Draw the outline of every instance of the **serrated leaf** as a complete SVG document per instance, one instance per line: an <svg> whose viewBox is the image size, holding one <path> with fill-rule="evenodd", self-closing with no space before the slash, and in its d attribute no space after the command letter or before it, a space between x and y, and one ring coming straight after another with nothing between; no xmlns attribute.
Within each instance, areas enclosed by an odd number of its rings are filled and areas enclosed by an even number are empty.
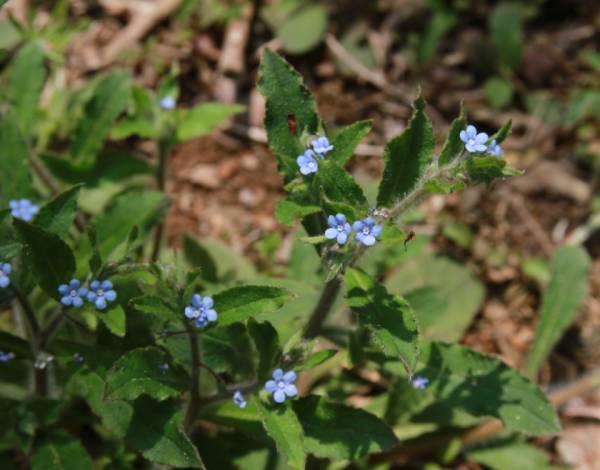
<svg viewBox="0 0 600 470"><path fill-rule="evenodd" d="M578 246L565 246L558 249L552 258L550 265L551 279L543 293L539 323L537 327L535 338L527 363L527 373L529 377L534 377L548 354L567 328L573 321L586 298L588 287L588 278L591 261L585 250Z"/></svg>
<svg viewBox="0 0 600 470"><path fill-rule="evenodd" d="M129 99L131 83L131 79L127 72L116 70L105 76L97 83L92 97L85 107L84 114L75 131L70 150L71 159L82 164L92 164L97 154L101 148L116 118L124 111Z"/></svg>
<svg viewBox="0 0 600 470"><path fill-rule="evenodd" d="M180 109L176 111L177 127L176 132L177 138L180 142L204 135L209 133L228 118L243 111L245 107L238 105L228 105L220 103L205 103L188 110Z"/></svg>
<svg viewBox="0 0 600 470"><path fill-rule="evenodd" d="M281 41L285 50L290 53L295 54L301 54L306 52L313 48L321 41L327 26L327 9L322 5L309 5L302 6L288 17L278 29L276 35Z"/></svg>
<svg viewBox="0 0 600 470"><path fill-rule="evenodd" d="M248 331L253 341L258 352L258 365L257 376L259 380L263 380L267 378L269 374L274 368L281 354L281 349L279 343L279 338L277 332L269 322L260 322L250 319L248 323Z"/></svg>
<svg viewBox="0 0 600 470"><path fill-rule="evenodd" d="M104 312L100 312L98 316L100 319L111 332L117 336L124 337L126 332L126 317L125 312L121 306L117 304Z"/></svg>
<svg viewBox="0 0 600 470"><path fill-rule="evenodd" d="M41 288L51 297L58 299L59 295L57 290L59 285L70 281L76 268L75 258L69 246L58 236L39 227L29 224L18 219L14 219L13 223L19 239L25 245L30 264L28 266L33 272Z"/></svg>
<svg viewBox="0 0 600 470"><path fill-rule="evenodd" d="M304 431L304 440L307 451L318 457L345 460L357 460L375 452L380 452L391 447L398 442L392 431L385 423L375 416L363 410L353 408L340 404L327 402L325 398L317 396L309 396L294 401L293 406Z"/></svg>
<svg viewBox="0 0 600 470"><path fill-rule="evenodd" d="M218 272L216 263L209 251L199 243L190 235L186 234L183 239L183 250L188 263L195 268L199 267L202 278L210 282L215 283L218 281Z"/></svg>
<svg viewBox="0 0 600 470"><path fill-rule="evenodd" d="M23 135L18 127L15 115L9 112L0 116L0 147L2 150L2 158L0 158L0 197L5 203L13 199L29 198L33 193L32 186L32 181L28 165L29 153L27 145Z"/></svg>
<svg viewBox="0 0 600 470"><path fill-rule="evenodd" d="M74 436L62 431L53 431L50 437L41 444L35 452L31 461L31 466L32 470L92 470L92 460L80 443Z"/></svg>
<svg viewBox="0 0 600 470"><path fill-rule="evenodd" d="M153 315L164 320L175 320L179 319L179 315L173 307L161 297L148 295L146 296L136 298L131 301L135 309L144 313ZM180 315L184 315L182 311Z"/></svg>
<svg viewBox="0 0 600 470"><path fill-rule="evenodd" d="M345 280L347 293L346 297L349 305L356 314L359 324L370 331L375 343L387 356L399 359L405 368L409 376L413 374L419 354L419 334L418 327L413 311L404 299L389 294L385 288L377 283L365 273L357 269L347 269Z"/></svg>
<svg viewBox="0 0 600 470"><path fill-rule="evenodd" d="M286 289L268 286L239 286L220 292L214 296L214 304L219 316L218 322L221 327L236 322L241 322L256 315L274 312L283 306L286 302L294 297L292 293Z"/></svg>
<svg viewBox="0 0 600 470"><path fill-rule="evenodd" d="M160 401L176 396L186 387L185 376L180 370L173 367L163 370L158 366L169 362L169 357L165 352L155 347L147 347L129 351L118 360L107 373L106 382L105 399L117 400L122 399L130 401L134 400L142 395L146 395Z"/></svg>
<svg viewBox="0 0 600 470"><path fill-rule="evenodd" d="M260 91L266 99L266 111L264 124L267 131L269 145L278 160L280 171L284 176L286 182L297 176L298 172L296 158L304 152L304 147L298 138L304 134L312 135L317 133L319 121L313 96L303 83L301 76L281 57L270 50L265 48L260 67L258 85ZM294 120L296 124L295 135L291 133L287 123L290 118Z"/></svg>
<svg viewBox="0 0 600 470"><path fill-rule="evenodd" d="M508 430L533 435L544 435L557 433L560 428L556 412L542 391L528 379L498 359L471 350L461 345L432 342L423 346L419 362L423 365L423 369L419 370L419 375L428 378L431 382L429 387L436 396L435 402L414 418L418 421L425 420L435 422L442 416L452 415L456 409L476 417L494 417L500 419Z"/></svg>
<svg viewBox="0 0 600 470"><path fill-rule="evenodd" d="M113 205L97 217L94 224L97 228L97 239L99 251L102 258L106 260L116 248L127 240L129 234L135 226L143 228L160 212L164 205L165 200L163 194L159 192L138 190L134 190L118 196Z"/></svg>
<svg viewBox="0 0 600 470"><path fill-rule="evenodd" d="M70 232L71 227L77 208L77 199L82 185L77 185L58 195L41 207L39 213L35 218L34 223L48 231L57 235L62 238L67 238Z"/></svg>
<svg viewBox="0 0 600 470"><path fill-rule="evenodd" d="M275 216L278 223L285 225L291 226L297 219L301 219L308 215L320 212L321 208L320 206L308 204L302 204L288 197L289 198L283 198L278 201L275 211Z"/></svg>
<svg viewBox="0 0 600 470"><path fill-rule="evenodd" d="M481 156L469 158L466 162L465 168L470 179L475 183L484 183L488 184L496 179L505 177L504 170L506 165L506 161L500 158L492 156Z"/></svg>
<svg viewBox="0 0 600 470"><path fill-rule="evenodd" d="M465 149L464 143L460 138L460 132L468 126L464 114L464 110L461 109L461 114L458 118L454 119L450 127L446 141L442 149L439 159L439 165L445 165L456 159Z"/></svg>
<svg viewBox="0 0 600 470"><path fill-rule="evenodd" d="M179 403L171 401L157 402L143 396L134 403L134 415L126 439L132 447L142 453L144 457L153 462L178 468L187 467L206 469L196 448L181 429L181 407Z"/></svg>
<svg viewBox="0 0 600 470"><path fill-rule="evenodd" d="M414 102L414 112L409 125L403 133L386 144L383 157L385 166L378 193L377 206L388 206L412 190L415 186L432 160L434 148L434 139L432 126L424 111L425 103L424 98L420 97Z"/></svg>
<svg viewBox="0 0 600 470"><path fill-rule="evenodd" d="M343 166L352 156L357 146L360 142L370 131L373 124L372 120L356 122L343 128L336 133L331 142L334 148L327 156L327 159L334 162L340 166Z"/></svg>
<svg viewBox="0 0 600 470"><path fill-rule="evenodd" d="M38 107L38 103L44 82L46 73L44 66L44 52L39 42L34 39L22 46L19 50L12 62L9 70L8 85L8 98L12 106L19 124L20 128L23 132L30 132Z"/></svg>
<svg viewBox="0 0 600 470"><path fill-rule="evenodd" d="M262 420L264 428L269 436L274 440L278 450L284 457L291 468L296 469L304 469L306 461L306 454L303 441L304 436L302 427L291 405L289 400L281 404L264 404L257 398L252 398L252 402L257 409Z"/></svg>

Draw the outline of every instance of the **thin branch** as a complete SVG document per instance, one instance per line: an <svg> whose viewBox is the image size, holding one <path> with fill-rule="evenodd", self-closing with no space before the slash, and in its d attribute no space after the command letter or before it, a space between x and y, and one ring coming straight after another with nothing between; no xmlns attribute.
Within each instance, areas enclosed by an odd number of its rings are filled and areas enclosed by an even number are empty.
<svg viewBox="0 0 600 470"><path fill-rule="evenodd" d="M190 399L184 420L184 429L187 433L190 430L198 410L200 402L199 387L201 360L200 362L200 353L197 333L194 329L193 326L186 322L185 324L188 335L190 347L190 351L192 366L191 380Z"/></svg>

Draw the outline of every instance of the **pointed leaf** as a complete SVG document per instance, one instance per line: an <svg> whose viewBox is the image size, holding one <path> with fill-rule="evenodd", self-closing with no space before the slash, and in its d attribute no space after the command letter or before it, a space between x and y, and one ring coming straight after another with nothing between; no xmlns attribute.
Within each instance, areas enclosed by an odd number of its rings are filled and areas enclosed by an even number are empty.
<svg viewBox="0 0 600 470"><path fill-rule="evenodd" d="M269 436L274 440L278 450L287 461L290 468L303 470L305 468L306 456L303 440L303 430L289 400L281 404L264 404L257 398L253 398L252 401L257 408L265 429Z"/></svg>
<svg viewBox="0 0 600 470"><path fill-rule="evenodd" d="M28 148L23 135L17 126L17 122L14 113L4 113L0 118L0 149L2 149L2 156L0 159L0 198L4 207L9 200L29 197L33 194L31 177L28 164L29 154Z"/></svg>
<svg viewBox="0 0 600 470"><path fill-rule="evenodd" d="M19 238L26 247L26 252L31 264L27 266L31 268L41 287L49 296L58 299L59 295L57 291L59 285L67 282L71 279L76 268L75 258L69 246L56 235L34 225L29 224L18 219L14 219L13 223Z"/></svg>
<svg viewBox="0 0 600 470"><path fill-rule="evenodd" d="M277 332L269 322L260 322L250 319L248 323L248 331L254 343L259 355L259 359L257 375L259 380L266 379L274 368L281 354L281 349L279 344L279 340Z"/></svg>
<svg viewBox="0 0 600 470"><path fill-rule="evenodd" d="M315 182L319 184L322 192L323 199L322 203L326 212L331 213L342 212L349 216L348 212L349 210L355 219L365 215L368 205L367 200L361 188L356 182L353 177L342 168L331 162L326 160L319 162L319 170L315 178ZM340 210L340 205L344 205L346 210Z"/></svg>
<svg viewBox="0 0 600 470"><path fill-rule="evenodd" d="M181 109L176 111L177 115L177 138L180 142L204 135L209 133L228 118L243 111L245 107L238 105L228 105L220 103L205 103L188 110Z"/></svg>
<svg viewBox="0 0 600 470"><path fill-rule="evenodd" d="M207 249L199 243L190 235L186 234L183 239L183 248L187 261L195 268L199 267L202 278L210 282L215 283L218 281L218 271L215 261Z"/></svg>
<svg viewBox="0 0 600 470"><path fill-rule="evenodd" d="M373 120L367 120L365 121L359 121L343 128L337 132L331 142L334 148L327 156L327 159L334 162L340 166L343 166L352 156L357 146L360 142L370 131L373 124Z"/></svg>
<svg viewBox="0 0 600 470"><path fill-rule="evenodd" d="M219 316L218 323L221 327L236 322L240 322L259 314L265 314L274 312L283 306L286 302L294 297L292 293L286 289L268 286L239 286L220 292L214 296L214 304Z"/></svg>
<svg viewBox="0 0 600 470"><path fill-rule="evenodd" d="M74 436L62 431L53 431L49 439L45 440L35 452L32 459L31 464L32 470L92 470L92 460L80 443Z"/></svg>
<svg viewBox="0 0 600 470"><path fill-rule="evenodd" d="M567 328L573 321L586 298L588 287L588 278L590 267L590 259L585 250L577 246L563 246L555 253L550 264L551 279L543 294L539 321L533 346L528 360L527 369L528 376L534 377L548 354Z"/></svg>
<svg viewBox="0 0 600 470"><path fill-rule="evenodd" d="M317 132L319 121L313 96L303 83L301 76L280 56L265 48L260 66L258 86L260 91L266 99L265 127L267 131L269 145L278 160L280 171L288 181L297 176L298 172L296 158L304 152L304 147L298 138L304 134L312 135ZM295 134L289 126L289 120L295 121Z"/></svg>
<svg viewBox="0 0 600 470"><path fill-rule="evenodd" d="M183 312L180 313L172 306L162 298L157 296L144 296L136 298L131 301L135 309L141 312L153 315L164 320L177 320L181 318L180 315L183 315Z"/></svg>
<svg viewBox="0 0 600 470"><path fill-rule="evenodd" d="M293 407L305 433L304 442L308 451L318 457L340 460L358 460L372 453L380 452L391 447L398 442L392 431L385 423L375 416L363 410L349 407L341 404L327 402L325 398L317 396L309 396L293 402Z"/></svg>
<svg viewBox="0 0 600 470"><path fill-rule="evenodd" d="M31 127L38 109L38 104L45 78L46 72L44 66L44 53L40 43L36 40L32 40L20 48L11 64L9 72L8 98L14 110L21 130L26 133L31 132Z"/></svg>
<svg viewBox="0 0 600 470"><path fill-rule="evenodd" d="M360 325L366 328L371 332L374 342L387 356L399 359L405 368L409 376L413 374L419 354L419 332L414 313L404 299L389 294L385 288L377 283L365 273L357 269L348 269L345 278L348 304L356 314Z"/></svg>
<svg viewBox="0 0 600 470"><path fill-rule="evenodd" d="M77 199L82 185L77 185L59 194L41 207L39 212L35 219L34 223L48 231L54 233L62 238L67 238L70 232L71 227L77 208Z"/></svg>
<svg viewBox="0 0 600 470"><path fill-rule="evenodd" d="M461 115L453 121L449 130L447 138L440 155L439 160L439 165L445 165L451 162L461 155L461 154L465 149L464 143L460 138L460 132L465 129L466 129L467 125L466 119L464 115L464 110L461 109Z"/></svg>
<svg viewBox="0 0 600 470"><path fill-rule="evenodd" d="M275 215L278 223L285 225L292 226L296 220L301 219L308 215L320 212L321 210L321 206L310 204L302 204L288 197L289 198L283 198L278 201L275 211Z"/></svg>
<svg viewBox="0 0 600 470"><path fill-rule="evenodd" d="M434 139L432 126L424 111L425 103L424 98L420 97L414 102L414 112L408 127L401 135L388 142L384 150L384 157L385 167L379 189L377 200L377 206L388 206L411 191L415 186L432 160L434 148Z"/></svg>
<svg viewBox="0 0 600 470"><path fill-rule="evenodd" d="M178 368L170 367L165 370L160 369L161 364L169 363L169 357L165 352L155 347L147 347L129 351L117 361L107 373L105 399L115 399L134 400L142 395L147 395L157 400L161 400L178 395L186 387L185 376Z"/></svg>
<svg viewBox="0 0 600 470"><path fill-rule="evenodd" d="M141 453L144 457L153 462L178 468L186 467L206 469L196 448L181 429L181 407L179 403L170 401L156 402L143 396L134 403L134 415L126 438L130 445Z"/></svg>
<svg viewBox="0 0 600 470"><path fill-rule="evenodd" d="M93 96L85 107L84 114L75 131L70 150L71 158L80 163L91 164L102 146L115 120L124 110L129 99L131 83L130 76L125 71L115 70L101 79L96 85Z"/></svg>
<svg viewBox="0 0 600 470"><path fill-rule="evenodd" d="M118 304L105 312L101 312L98 316L109 330L112 333L120 337L124 337L126 332L126 318L125 313L122 307Z"/></svg>

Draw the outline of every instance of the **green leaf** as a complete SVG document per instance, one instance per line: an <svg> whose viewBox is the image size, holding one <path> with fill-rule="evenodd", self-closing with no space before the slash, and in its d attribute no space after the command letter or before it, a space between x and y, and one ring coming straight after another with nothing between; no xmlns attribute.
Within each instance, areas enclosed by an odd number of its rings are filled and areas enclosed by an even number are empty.
<svg viewBox="0 0 600 470"><path fill-rule="evenodd" d="M492 156L479 156L470 158L466 161L465 168L470 179L475 183L484 183L489 184L494 180L500 178L505 178L512 175L513 171L507 171L506 165L506 161L500 158ZM516 174L520 174L518 170Z"/></svg>
<svg viewBox="0 0 600 470"><path fill-rule="evenodd" d="M360 325L370 331L375 343L387 356L399 359L405 368L409 376L413 374L419 354L419 332L414 313L404 299L389 294L384 287L378 284L365 273L357 269L348 269L345 278L347 292L346 296L349 305L356 314Z"/></svg>
<svg viewBox="0 0 600 470"><path fill-rule="evenodd" d="M331 142L334 148L327 156L327 159L334 162L340 166L343 166L352 156L357 146L360 142L370 131L373 124L373 120L365 120L356 122L343 128L336 133Z"/></svg>
<svg viewBox="0 0 600 470"><path fill-rule="evenodd" d="M443 9L434 11L423 34L419 39L417 47L417 57L419 62L424 62L428 60L433 56L440 41L446 33L454 27L457 21L457 16L454 12Z"/></svg>
<svg viewBox="0 0 600 470"><path fill-rule="evenodd" d="M221 282L226 283L236 280L246 280L256 278L256 269L250 260L218 239L204 238L201 240L196 239L196 243L202 247L205 251L209 253L214 260L218 260L218 263L215 263L217 270L217 277Z"/></svg>
<svg viewBox="0 0 600 470"><path fill-rule="evenodd" d="M275 211L275 216L278 223L285 225L292 226L297 219L301 219L308 215L320 212L321 208L320 206L307 204L301 204L289 198L283 198L278 201Z"/></svg>
<svg viewBox="0 0 600 470"><path fill-rule="evenodd" d="M327 26L327 9L322 5L308 5L301 7L285 20L282 25L278 28L276 35L281 41L285 50L292 54L301 54L308 51L317 45L321 41Z"/></svg>
<svg viewBox="0 0 600 470"><path fill-rule="evenodd" d="M22 244L10 242L6 244L0 245L0 260L4 261L9 260L17 256L20 252L22 248Z"/></svg>
<svg viewBox="0 0 600 470"><path fill-rule="evenodd" d="M439 165L446 165L456 159L465 150L464 143L460 138L460 132L466 129L467 125L466 119L464 115L464 110L461 109L461 115L452 122L448 135L441 152L439 159Z"/></svg>
<svg viewBox="0 0 600 470"><path fill-rule="evenodd" d="M527 364L527 375L534 378L548 354L567 328L573 321L584 302L588 291L588 278L591 261L585 250L578 246L565 246L558 249L551 260L550 267L551 276L550 282L543 293L540 315L534 342Z"/></svg>
<svg viewBox="0 0 600 470"><path fill-rule="evenodd" d="M38 108L38 104L45 78L46 72L44 68L44 52L39 42L34 39L22 46L11 63L8 80L8 98L16 115L19 126L22 131L29 134Z"/></svg>
<svg viewBox="0 0 600 470"><path fill-rule="evenodd" d="M259 380L263 380L267 378L277 362L281 354L281 349L279 343L279 338L277 332L269 322L258 322L251 318L248 322L248 331L253 341L258 352L259 358L257 376Z"/></svg>
<svg viewBox="0 0 600 470"><path fill-rule="evenodd" d="M281 57L270 50L265 48L260 67L258 85L260 91L266 99L266 111L264 124L267 131L269 145L278 160L280 172L283 173L286 182L298 175L296 158L304 152L304 147L298 138L305 134L311 135L317 132L319 120L316 110L314 98L304 84L300 75ZM296 134L292 134L288 125L288 118L296 121Z"/></svg>
<svg viewBox="0 0 600 470"><path fill-rule="evenodd" d="M550 470L549 459L548 455L541 449L534 445L519 441L513 438L503 438L482 447L475 448L467 451L466 455L468 459L486 466L491 470L514 470L516 461L520 467L523 468L539 470Z"/></svg>
<svg viewBox="0 0 600 470"><path fill-rule="evenodd" d="M173 320L177 320L181 318L179 313L161 297L148 295L150 296L145 296L136 298L131 301L136 310L155 316L164 320L170 319Z"/></svg>
<svg viewBox="0 0 600 470"><path fill-rule="evenodd" d="M394 433L385 423L375 416L363 410L349 407L344 405L327 402L325 398L317 396L309 396L293 402L293 407L303 428L305 436L304 440L307 451L318 457L329 458L336 460L358 460L372 453L380 452L391 447L397 443Z"/></svg>
<svg viewBox="0 0 600 470"><path fill-rule="evenodd" d="M96 86L92 97L85 107L84 114L75 131L70 150L71 158L80 164L92 164L97 154L103 145L116 118L124 111L129 99L131 83L130 76L124 71L116 70L101 78Z"/></svg>
<svg viewBox="0 0 600 470"><path fill-rule="evenodd" d="M391 292L403 296L409 302L417 317L422 333L428 338L447 341L459 341L471 323L481 306L484 298L484 285L472 274L468 268L450 259L439 256L426 255L411 259L399 266L396 272L386 280L386 285Z"/></svg>
<svg viewBox="0 0 600 470"><path fill-rule="evenodd" d="M58 195L41 207L39 212L34 221L35 225L39 226L50 232L55 234L62 238L68 238L71 227L77 208L77 199L82 185L77 185Z"/></svg>
<svg viewBox="0 0 600 470"><path fill-rule="evenodd" d="M61 431L53 431L49 439L45 440L37 449L34 454L31 463L32 470L92 470L92 461L90 457L76 438L65 432Z"/></svg>
<svg viewBox="0 0 600 470"><path fill-rule="evenodd" d="M351 210L355 218L359 218L368 207L368 202L361 188L356 182L353 177L342 168L332 162L326 160L319 162L319 169L314 180L320 184L324 198L323 204L327 212L337 212L337 204L345 204L349 210Z"/></svg>
<svg viewBox="0 0 600 470"><path fill-rule="evenodd" d="M18 357L28 359L32 359L32 355L31 348L28 342L22 338L0 330L0 350L7 352L12 352Z"/></svg>
<svg viewBox="0 0 600 470"><path fill-rule="evenodd" d="M492 140L496 140L498 144L502 143L508 136L511 132L512 128L512 120L509 120L507 123L502 126L500 130L493 135L492 135L490 139Z"/></svg>
<svg viewBox="0 0 600 470"><path fill-rule="evenodd" d="M293 368L297 372L310 369L318 366L322 364L330 359L336 355L338 351L333 349L326 349L317 352L311 355L297 366Z"/></svg>
<svg viewBox="0 0 600 470"><path fill-rule="evenodd" d="M109 330L115 335L120 337L124 337L126 333L126 318L125 313L122 307L118 304L104 312L100 312L98 316Z"/></svg>
<svg viewBox="0 0 600 470"><path fill-rule="evenodd" d="M489 17L489 26L491 34L491 38L498 56L503 63L514 70L520 66L522 58L523 40L523 30L521 8L515 4L504 2L496 6Z"/></svg>
<svg viewBox="0 0 600 470"><path fill-rule="evenodd" d="M195 268L199 267L200 269L201 277L209 282L216 283L218 280L218 272L216 263L208 250L194 239L191 235L185 233L183 240L183 250L188 263Z"/></svg>
<svg viewBox="0 0 600 470"><path fill-rule="evenodd" d="M185 388L185 377L178 368L170 367L164 371L158 366L169 362L168 355L163 351L155 347L149 347L132 350L121 357L112 367L107 374L105 398L110 399L122 399L130 401L135 399L142 395L147 395L159 401L176 396Z"/></svg>
<svg viewBox="0 0 600 470"><path fill-rule="evenodd" d="M257 398L252 397L252 402L257 408L262 420L264 428L269 436L274 440L278 450L286 460L289 467L296 469L305 469L306 455L303 440L303 429L292 407L289 400L281 404L276 404L272 403L266 404L263 403Z"/></svg>
<svg viewBox="0 0 600 470"><path fill-rule="evenodd" d="M512 82L506 79L499 77L492 77L484 82L484 90L487 98L491 105L496 108L501 108L508 105L512 100L514 93L514 88Z"/></svg>
<svg viewBox="0 0 600 470"><path fill-rule="evenodd" d="M316 245L328 242L329 239L323 235L316 235L318 236L306 237L300 237L299 240L304 243L311 245Z"/></svg>
<svg viewBox="0 0 600 470"><path fill-rule="evenodd" d="M419 375L430 379L431 383L429 387L436 396L435 402L416 417L418 421L438 422L440 416L452 415L456 409L476 417L494 417L500 419L508 430L533 435L544 435L557 433L560 429L557 413L542 391L532 382L497 359L471 350L461 345L432 342L423 346L420 361L424 366Z"/></svg>
<svg viewBox="0 0 600 470"><path fill-rule="evenodd" d="M97 242L102 259L106 260L117 247L126 241L132 229L136 226L143 228L150 223L163 208L165 202L163 194L159 192L139 190L133 190L118 196L110 208L97 217L94 224L97 228Z"/></svg>
<svg viewBox="0 0 600 470"><path fill-rule="evenodd" d="M17 125L16 118L13 113L4 113L0 118L0 147L2 150L2 158L0 158L0 198L5 201L29 197L33 194L32 183L28 162L29 156L28 148L23 135Z"/></svg>
<svg viewBox="0 0 600 470"><path fill-rule="evenodd" d="M236 322L241 322L256 315L274 312L283 306L286 302L294 297L292 293L286 289L268 286L239 286L220 292L214 296L214 304L219 316L218 322L221 327Z"/></svg>
<svg viewBox="0 0 600 470"><path fill-rule="evenodd" d="M59 285L70 281L76 268L75 258L69 246L56 235L36 226L30 224L14 218L13 223L19 238L26 247L26 255L29 259L28 267L32 270L39 283L40 287L51 297L58 299L59 295L57 290Z"/></svg>
<svg viewBox="0 0 600 470"><path fill-rule="evenodd" d="M178 141L184 141L192 138L201 136L209 133L228 118L243 111L245 107L238 105L228 105L220 103L205 103L188 110L179 109L176 111L177 125L176 133Z"/></svg>
<svg viewBox="0 0 600 470"><path fill-rule="evenodd" d="M172 401L156 402L148 398L142 397L135 402L134 409L134 415L126 438L129 444L146 458L155 463L172 466L177 468L188 467L206 469L195 447L181 429L181 404Z"/></svg>
<svg viewBox="0 0 600 470"><path fill-rule="evenodd" d="M377 206L388 206L411 191L419 181L432 159L434 148L434 138L431 124L424 111L426 101L420 96L414 103L414 112L408 127L401 135L388 142L384 150L384 157L385 167L379 189L377 200Z"/></svg>

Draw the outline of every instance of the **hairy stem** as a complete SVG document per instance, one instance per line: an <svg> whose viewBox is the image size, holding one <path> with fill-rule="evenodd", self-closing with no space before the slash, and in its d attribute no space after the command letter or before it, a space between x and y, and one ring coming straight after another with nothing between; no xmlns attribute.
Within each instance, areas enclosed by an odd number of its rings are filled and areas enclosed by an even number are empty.
<svg viewBox="0 0 600 470"><path fill-rule="evenodd" d="M322 325L334 304L340 291L341 285L341 280L340 276L336 276L325 284L318 302L313 311L307 325L303 335L305 339L311 339L315 337L320 333Z"/></svg>

